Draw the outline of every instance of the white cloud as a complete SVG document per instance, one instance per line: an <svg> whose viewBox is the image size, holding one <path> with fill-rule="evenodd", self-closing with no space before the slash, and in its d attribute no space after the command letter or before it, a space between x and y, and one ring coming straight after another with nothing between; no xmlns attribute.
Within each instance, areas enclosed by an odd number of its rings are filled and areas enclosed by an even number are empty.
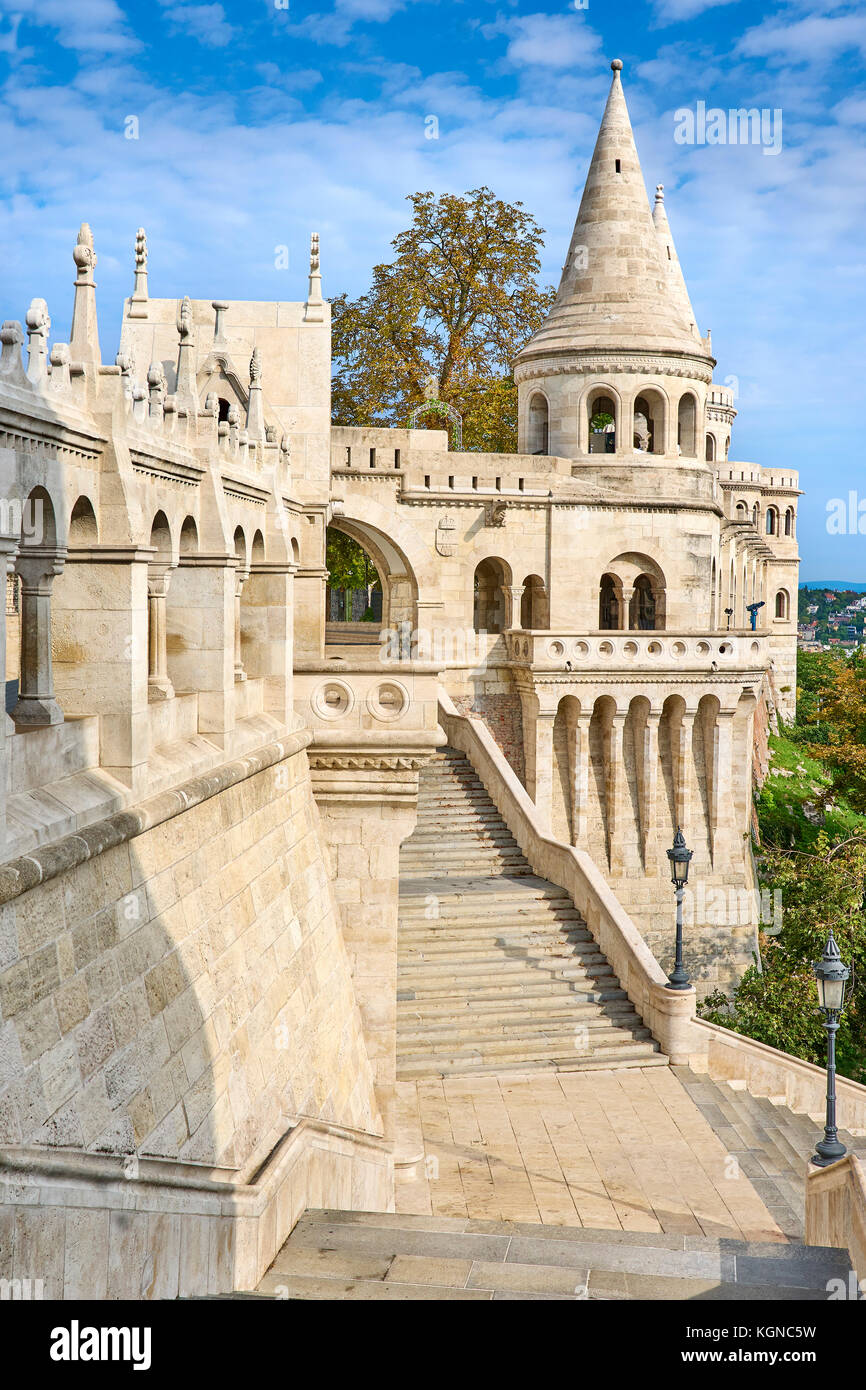
<svg viewBox="0 0 866 1390"><path fill-rule="evenodd" d="M866 14L850 14L823 16L813 15L790 23L782 19L771 19L746 32L737 45L737 52L749 57L767 58L796 63L806 62L812 64L829 61L855 49L866 56Z"/></svg>
<svg viewBox="0 0 866 1390"><path fill-rule="evenodd" d="M44 27L54 32L61 46L87 54L129 53L138 50L141 45L128 26L125 15L114 0L14 0L14 14L25 22L25 26Z"/></svg>
<svg viewBox="0 0 866 1390"><path fill-rule="evenodd" d="M166 18L173 29L185 32L207 47L219 48L224 47L231 41L235 31L226 18L225 11L221 3L189 4L178 4L170 0L167 6ZM160 0L165 5L167 0Z"/></svg>
<svg viewBox="0 0 866 1390"><path fill-rule="evenodd" d="M503 31L510 37L505 58L514 67L571 69L597 64L601 57L601 41L599 35L589 27L580 13L554 15L535 13L485 27L487 35Z"/></svg>
<svg viewBox="0 0 866 1390"><path fill-rule="evenodd" d="M686 21L696 17L711 9L737 2L737 0L656 0L656 19L663 25Z"/></svg>

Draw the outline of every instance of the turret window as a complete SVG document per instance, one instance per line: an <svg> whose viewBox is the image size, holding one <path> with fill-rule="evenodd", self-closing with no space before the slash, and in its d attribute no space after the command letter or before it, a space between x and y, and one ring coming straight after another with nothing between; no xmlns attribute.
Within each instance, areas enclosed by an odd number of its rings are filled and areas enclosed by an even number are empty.
<svg viewBox="0 0 866 1390"><path fill-rule="evenodd" d="M589 453L616 453L616 405L612 399L604 395L598 395L589 404Z"/></svg>
<svg viewBox="0 0 866 1390"><path fill-rule="evenodd" d="M616 158L615 163L615 172L619 175L622 171L621 166L621 160Z"/></svg>

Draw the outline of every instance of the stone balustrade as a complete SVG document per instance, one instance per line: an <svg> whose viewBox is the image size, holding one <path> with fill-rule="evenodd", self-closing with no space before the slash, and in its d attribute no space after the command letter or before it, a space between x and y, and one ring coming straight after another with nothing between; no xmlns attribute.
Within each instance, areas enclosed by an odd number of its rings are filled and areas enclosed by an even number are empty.
<svg viewBox="0 0 866 1390"><path fill-rule="evenodd" d="M768 658L767 636L759 632L743 631L696 633L633 631L615 631L580 634L564 631L527 631L512 629L506 635L510 664L550 671L618 668L651 671L671 668L711 673L716 670L759 669L766 665Z"/></svg>

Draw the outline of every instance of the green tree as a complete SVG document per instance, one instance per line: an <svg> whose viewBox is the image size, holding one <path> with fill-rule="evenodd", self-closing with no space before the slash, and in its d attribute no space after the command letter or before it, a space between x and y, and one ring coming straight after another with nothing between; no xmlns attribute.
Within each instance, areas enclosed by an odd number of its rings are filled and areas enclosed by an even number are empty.
<svg viewBox="0 0 866 1390"><path fill-rule="evenodd" d="M514 356L546 317L555 291L537 287L543 231L519 203L505 204L484 186L462 195L411 194L412 225L393 240L395 260L374 267L371 290L354 301L342 293L332 303L335 374L332 385L333 421L340 425L404 426L411 409L424 403L430 377L437 381L439 397L462 414L464 449L513 453L517 445L516 392L510 373ZM442 418L430 412L426 427L443 428Z"/></svg>
<svg viewBox="0 0 866 1390"><path fill-rule="evenodd" d="M329 587L345 593L346 618L349 617L351 600L350 596L353 591L363 590L369 593L373 589L381 589L381 583L378 572L363 547L351 537L335 528L329 527L326 533L326 567L329 573ZM369 609L364 615L366 620Z"/></svg>

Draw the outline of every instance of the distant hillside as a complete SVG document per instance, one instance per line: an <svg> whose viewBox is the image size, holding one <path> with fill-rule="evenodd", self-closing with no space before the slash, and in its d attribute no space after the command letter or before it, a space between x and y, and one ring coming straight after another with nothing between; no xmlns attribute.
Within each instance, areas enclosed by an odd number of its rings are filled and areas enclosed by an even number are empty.
<svg viewBox="0 0 866 1390"><path fill-rule="evenodd" d="M838 591L866 592L866 582L860 581L827 581L810 579L800 582L799 588L824 589Z"/></svg>

